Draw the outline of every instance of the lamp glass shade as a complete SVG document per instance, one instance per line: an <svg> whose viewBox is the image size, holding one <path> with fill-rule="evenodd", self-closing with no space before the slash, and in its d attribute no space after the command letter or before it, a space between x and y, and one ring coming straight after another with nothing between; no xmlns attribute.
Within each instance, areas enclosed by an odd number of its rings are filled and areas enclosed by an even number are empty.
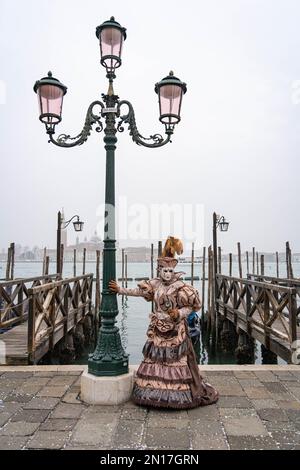
<svg viewBox="0 0 300 470"><path fill-rule="evenodd" d="M229 223L230 222L222 221L224 222L220 222L220 229L222 232L226 232L228 231Z"/></svg>
<svg viewBox="0 0 300 470"><path fill-rule="evenodd" d="M78 221L74 221L73 224L75 231L78 232L82 231L83 229L84 222L77 220Z"/></svg>
<svg viewBox="0 0 300 470"><path fill-rule="evenodd" d="M40 109L40 120L46 124L56 124L61 121L62 107L63 102L64 90L58 86L50 84L44 84L38 87L37 93Z"/></svg>
<svg viewBox="0 0 300 470"><path fill-rule="evenodd" d="M120 66L121 62L121 58L123 39L123 35L121 30L117 28L113 27L107 27L103 28L100 34L100 42L101 62L108 70L112 71L116 68Z"/></svg>
<svg viewBox="0 0 300 470"><path fill-rule="evenodd" d="M177 124L180 120L180 113L182 97L182 89L179 85L172 84L161 85L159 92L160 115L160 119L162 123L169 124Z"/></svg>

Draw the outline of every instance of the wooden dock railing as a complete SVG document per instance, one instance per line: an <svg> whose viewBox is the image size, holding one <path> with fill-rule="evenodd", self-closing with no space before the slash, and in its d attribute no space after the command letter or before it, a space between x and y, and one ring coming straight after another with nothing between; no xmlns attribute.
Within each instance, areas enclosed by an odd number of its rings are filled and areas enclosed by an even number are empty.
<svg viewBox="0 0 300 470"><path fill-rule="evenodd" d="M0 328L5 329L20 323L26 320L28 315L28 289L31 288L55 281L58 275L54 274L55 275L50 275L28 278L22 278L8 281L0 282Z"/></svg>
<svg viewBox="0 0 300 470"><path fill-rule="evenodd" d="M92 315L92 298L93 274L87 274L85 275L53 282L28 289L29 301L28 330L28 347L29 363L36 363L47 352L52 350L57 342L64 337L66 338L68 332L87 315Z"/></svg>
<svg viewBox="0 0 300 470"><path fill-rule="evenodd" d="M221 316L227 318L237 326L259 341L276 354L289 362L291 358L292 350L292 344L299 336L298 320L299 310L297 303L297 298L299 291L294 280L289 280L291 283L284 284L280 283L277 284L265 281L232 277L217 274L218 290L218 296L216 300L218 310Z"/></svg>

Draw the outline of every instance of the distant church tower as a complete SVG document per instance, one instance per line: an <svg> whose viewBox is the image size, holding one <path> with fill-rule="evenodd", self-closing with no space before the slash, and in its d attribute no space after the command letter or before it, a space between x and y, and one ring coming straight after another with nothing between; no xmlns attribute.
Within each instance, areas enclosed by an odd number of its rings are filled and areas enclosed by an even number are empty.
<svg viewBox="0 0 300 470"><path fill-rule="evenodd" d="M65 249L68 245L67 244L67 229L62 229L61 232L61 242L64 246ZM62 213L61 211L62 217L62 227L64 226L65 220L64 210L62 207Z"/></svg>

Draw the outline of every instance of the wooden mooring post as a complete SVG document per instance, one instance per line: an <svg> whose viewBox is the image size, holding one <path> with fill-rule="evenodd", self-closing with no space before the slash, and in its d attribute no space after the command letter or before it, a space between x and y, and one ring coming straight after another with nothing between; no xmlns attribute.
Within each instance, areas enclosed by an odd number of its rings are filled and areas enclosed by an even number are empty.
<svg viewBox="0 0 300 470"><path fill-rule="evenodd" d="M191 285L194 285L194 242L192 242L192 246L191 259Z"/></svg>
<svg viewBox="0 0 300 470"><path fill-rule="evenodd" d="M241 247L240 242L237 243L238 255L238 259L239 273L239 277L242 278L243 276L242 269L241 252Z"/></svg>
<svg viewBox="0 0 300 470"><path fill-rule="evenodd" d="M202 325L204 325L205 321L205 277L206 273L205 272L206 254L206 248L204 245L203 249L202 262L202 304L201 315Z"/></svg>
<svg viewBox="0 0 300 470"><path fill-rule="evenodd" d="M83 265L82 274L85 275L86 265L86 248L84 248L83 251Z"/></svg>
<svg viewBox="0 0 300 470"><path fill-rule="evenodd" d="M76 277L76 249L74 249L73 254L73 276Z"/></svg>

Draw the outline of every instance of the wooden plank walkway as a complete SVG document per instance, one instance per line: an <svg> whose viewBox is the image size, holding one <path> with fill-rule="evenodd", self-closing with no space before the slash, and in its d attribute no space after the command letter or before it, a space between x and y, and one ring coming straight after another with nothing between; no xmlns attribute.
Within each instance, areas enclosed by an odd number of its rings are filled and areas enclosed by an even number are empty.
<svg viewBox="0 0 300 470"><path fill-rule="evenodd" d="M28 289L28 297L25 301L29 303L28 319L16 325L0 335L0 339L4 344L5 363L8 365L22 365L34 363L38 363L44 355L53 350L56 344L64 338L66 339L70 331L85 320L86 316L93 314L92 307L92 292L93 274L87 274L73 278L52 282L34 287Z"/></svg>
<svg viewBox="0 0 300 470"><path fill-rule="evenodd" d="M294 346L296 340L300 340L300 327L299 320L300 300L299 281L295 281L289 280L285 283L283 279L279 285L278 279L276 284L271 282L257 281L253 279L234 278L229 276L217 275L219 289L218 292L217 304L220 315L233 323L237 329L240 329L259 342L274 353L286 361L291 362L293 352L296 348Z"/></svg>

